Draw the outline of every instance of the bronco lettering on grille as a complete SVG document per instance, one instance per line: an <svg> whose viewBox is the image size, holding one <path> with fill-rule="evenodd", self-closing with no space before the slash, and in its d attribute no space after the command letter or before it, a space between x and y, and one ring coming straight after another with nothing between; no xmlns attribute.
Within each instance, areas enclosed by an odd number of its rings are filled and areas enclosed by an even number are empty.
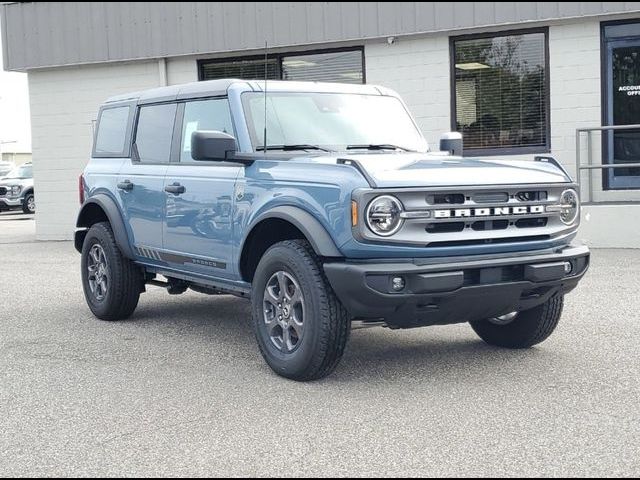
<svg viewBox="0 0 640 480"><path fill-rule="evenodd" d="M438 219L449 218L489 217L494 216L519 215L528 214L540 214L545 213L545 206L541 205L537 205L533 206L503 207L488 208L462 209L434 210L434 218Z"/></svg>

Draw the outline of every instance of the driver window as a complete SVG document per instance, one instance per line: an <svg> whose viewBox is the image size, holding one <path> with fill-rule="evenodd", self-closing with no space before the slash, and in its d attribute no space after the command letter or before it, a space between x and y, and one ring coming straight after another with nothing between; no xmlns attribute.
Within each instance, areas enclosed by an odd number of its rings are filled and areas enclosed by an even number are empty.
<svg viewBox="0 0 640 480"><path fill-rule="evenodd" d="M217 99L187 102L184 109L184 117L182 131L182 142L180 158L180 162L188 162L193 160L191 153L191 137L193 132L198 131L220 131L234 136L228 100L225 98Z"/></svg>

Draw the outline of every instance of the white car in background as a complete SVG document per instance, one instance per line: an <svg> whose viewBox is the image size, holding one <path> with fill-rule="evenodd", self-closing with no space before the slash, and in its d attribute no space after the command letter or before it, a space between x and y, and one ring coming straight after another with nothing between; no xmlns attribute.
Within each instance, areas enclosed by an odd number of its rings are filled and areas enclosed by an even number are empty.
<svg viewBox="0 0 640 480"><path fill-rule="evenodd" d="M0 178L0 211L5 210L22 209L24 213L31 214L35 213L34 183L31 163L26 163L15 168Z"/></svg>

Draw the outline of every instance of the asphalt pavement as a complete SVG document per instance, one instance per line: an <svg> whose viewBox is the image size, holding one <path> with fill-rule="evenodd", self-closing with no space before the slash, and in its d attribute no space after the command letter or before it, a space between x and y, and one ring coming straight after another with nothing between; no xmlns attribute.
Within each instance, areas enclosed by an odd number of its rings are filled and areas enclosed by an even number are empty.
<svg viewBox="0 0 640 480"><path fill-rule="evenodd" d="M466 324L398 332L381 329L354 331L343 362L332 376L316 383L296 383L276 377L261 359L250 328L248 302L232 297L210 297L192 293L171 297L158 287L150 287L131 320L112 324L95 320L85 304L80 283L79 257L70 242L35 242L33 219L0 214L0 476L632 476L640 472L640 250L595 250L591 270L577 290L567 297L564 316L555 334L540 346L526 351L509 351L485 346Z"/></svg>

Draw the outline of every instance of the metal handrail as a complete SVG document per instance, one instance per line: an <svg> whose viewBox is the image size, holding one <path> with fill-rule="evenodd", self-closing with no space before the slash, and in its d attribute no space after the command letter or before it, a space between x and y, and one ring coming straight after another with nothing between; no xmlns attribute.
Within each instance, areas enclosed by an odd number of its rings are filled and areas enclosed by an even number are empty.
<svg viewBox="0 0 640 480"><path fill-rule="evenodd" d="M601 164L596 165L593 163L592 132L614 131L640 129L640 124L632 125L608 126L593 127L576 129L576 182L581 186L581 171L588 171L588 202L593 201L593 179L592 170L603 170L621 168L633 168L640 167L640 163L612 164ZM587 161L587 165L582 165L581 150L581 134L587 133L587 150L588 154Z"/></svg>

